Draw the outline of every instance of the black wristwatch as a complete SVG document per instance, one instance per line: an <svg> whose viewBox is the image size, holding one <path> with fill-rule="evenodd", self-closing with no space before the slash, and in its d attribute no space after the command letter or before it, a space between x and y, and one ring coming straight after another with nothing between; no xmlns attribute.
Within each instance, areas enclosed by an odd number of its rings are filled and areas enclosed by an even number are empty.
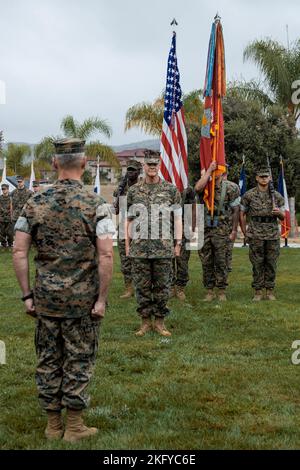
<svg viewBox="0 0 300 470"><path fill-rule="evenodd" d="M30 293L25 296L21 297L21 299L23 302L29 299L33 299L34 297L33 291L30 292Z"/></svg>

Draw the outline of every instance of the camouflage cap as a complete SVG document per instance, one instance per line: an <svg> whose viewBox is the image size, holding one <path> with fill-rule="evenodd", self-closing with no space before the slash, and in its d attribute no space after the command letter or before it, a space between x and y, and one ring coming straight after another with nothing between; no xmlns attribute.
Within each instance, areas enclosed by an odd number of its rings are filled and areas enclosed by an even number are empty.
<svg viewBox="0 0 300 470"><path fill-rule="evenodd" d="M32 186L34 187L38 187L40 185L38 181L33 181Z"/></svg>
<svg viewBox="0 0 300 470"><path fill-rule="evenodd" d="M136 160L132 159L130 159L127 163L127 169L131 168L135 170L140 170L141 168L141 163Z"/></svg>
<svg viewBox="0 0 300 470"><path fill-rule="evenodd" d="M57 155L75 153L82 153L84 152L85 140L77 138L66 138L55 141L54 144L55 148L55 152Z"/></svg>
<svg viewBox="0 0 300 470"><path fill-rule="evenodd" d="M5 183L2 183L1 186L1 188L5 188L8 189L9 187L9 185Z"/></svg>
<svg viewBox="0 0 300 470"><path fill-rule="evenodd" d="M17 176L16 177L17 182L22 181L24 181L24 177L19 175Z"/></svg>
<svg viewBox="0 0 300 470"><path fill-rule="evenodd" d="M265 167L261 167L257 169L256 174L258 176L270 176L270 172L269 168L264 166Z"/></svg>
<svg viewBox="0 0 300 470"><path fill-rule="evenodd" d="M149 150L145 152L145 157L144 162L147 164L159 164L160 162L160 153L158 152L156 152Z"/></svg>

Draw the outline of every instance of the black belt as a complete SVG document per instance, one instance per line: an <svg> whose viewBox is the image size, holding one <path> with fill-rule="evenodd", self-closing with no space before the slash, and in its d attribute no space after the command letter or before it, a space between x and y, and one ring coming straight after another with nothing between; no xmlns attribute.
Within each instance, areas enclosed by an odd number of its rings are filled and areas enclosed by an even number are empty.
<svg viewBox="0 0 300 470"><path fill-rule="evenodd" d="M278 219L274 216L252 216L251 219L256 222L263 223L275 223L277 220Z"/></svg>

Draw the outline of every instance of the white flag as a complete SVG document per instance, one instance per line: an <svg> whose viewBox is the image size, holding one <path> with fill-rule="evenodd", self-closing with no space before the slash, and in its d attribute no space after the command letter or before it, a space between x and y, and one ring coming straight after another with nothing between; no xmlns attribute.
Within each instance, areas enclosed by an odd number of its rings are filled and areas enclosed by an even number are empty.
<svg viewBox="0 0 300 470"><path fill-rule="evenodd" d="M6 167L6 158L4 158L4 165L3 169L2 176L1 184L7 184L9 187L9 192L11 192L16 188L7 180ZM0 187L0 194L2 194L1 185Z"/></svg>
<svg viewBox="0 0 300 470"><path fill-rule="evenodd" d="M29 190L32 191L33 191L33 181L35 181L35 174L33 165L33 161L32 159L31 168L31 173L29 186Z"/></svg>

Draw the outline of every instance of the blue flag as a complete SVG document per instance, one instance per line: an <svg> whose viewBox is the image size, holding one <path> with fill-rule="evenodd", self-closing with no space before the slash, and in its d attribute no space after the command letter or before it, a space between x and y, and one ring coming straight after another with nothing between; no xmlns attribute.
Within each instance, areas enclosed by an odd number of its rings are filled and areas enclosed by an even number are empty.
<svg viewBox="0 0 300 470"><path fill-rule="evenodd" d="M95 179L94 188L94 192L100 195L101 191L100 179L99 164L99 159L98 161L96 175Z"/></svg>
<svg viewBox="0 0 300 470"><path fill-rule="evenodd" d="M240 193L241 197L246 191L246 178L245 167L244 163L243 163L240 175L239 183Z"/></svg>

